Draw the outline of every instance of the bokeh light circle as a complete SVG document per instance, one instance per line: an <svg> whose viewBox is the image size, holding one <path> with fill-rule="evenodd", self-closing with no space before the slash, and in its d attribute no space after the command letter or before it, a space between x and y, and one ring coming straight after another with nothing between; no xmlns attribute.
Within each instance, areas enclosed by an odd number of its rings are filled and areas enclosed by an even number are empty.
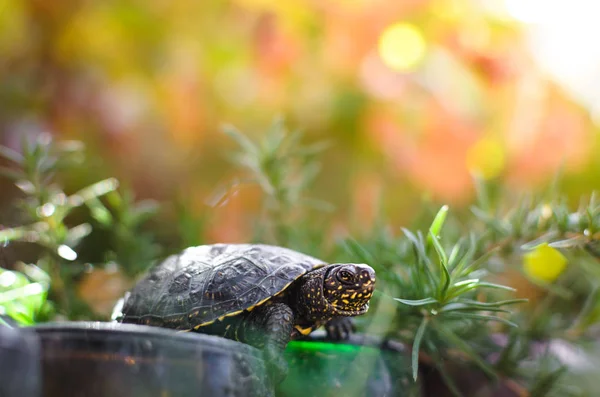
<svg viewBox="0 0 600 397"><path fill-rule="evenodd" d="M386 66L394 70L402 72L411 71L421 63L426 53L426 42L420 30L412 24L400 22L392 25L385 29L380 37L378 47L379 55Z"/></svg>

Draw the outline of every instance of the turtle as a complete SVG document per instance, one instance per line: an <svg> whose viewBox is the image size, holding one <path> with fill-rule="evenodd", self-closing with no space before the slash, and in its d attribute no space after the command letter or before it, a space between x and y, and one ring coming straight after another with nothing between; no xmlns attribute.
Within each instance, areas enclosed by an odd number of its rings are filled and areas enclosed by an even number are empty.
<svg viewBox="0 0 600 397"><path fill-rule="evenodd" d="M346 339L354 329L350 317L366 314L375 285L375 272L369 265L354 263L329 264L316 258L284 247L262 244L226 244L222 243L189 247L157 264L131 289L124 299L119 322L141 324L216 335L246 343L262 350L268 367L279 381L285 378L288 368L282 355L289 341L306 335L323 325L331 339Z"/></svg>

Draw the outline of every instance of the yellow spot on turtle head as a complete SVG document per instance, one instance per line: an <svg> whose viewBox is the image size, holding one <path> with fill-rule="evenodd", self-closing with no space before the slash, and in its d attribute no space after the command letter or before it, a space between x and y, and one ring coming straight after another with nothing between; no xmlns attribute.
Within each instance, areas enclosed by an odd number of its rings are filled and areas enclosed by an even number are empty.
<svg viewBox="0 0 600 397"><path fill-rule="evenodd" d="M337 289L339 290L343 290L341 289L343 288L341 284Z"/></svg>
<svg viewBox="0 0 600 397"><path fill-rule="evenodd" d="M343 299L342 302L346 304L349 304L349 301L345 299Z"/></svg>
<svg viewBox="0 0 600 397"><path fill-rule="evenodd" d="M350 296L350 294L342 294L341 296L342 298L346 298Z"/></svg>
<svg viewBox="0 0 600 397"><path fill-rule="evenodd" d="M354 292L351 297L351 299L355 299L357 294L358 293Z"/></svg>

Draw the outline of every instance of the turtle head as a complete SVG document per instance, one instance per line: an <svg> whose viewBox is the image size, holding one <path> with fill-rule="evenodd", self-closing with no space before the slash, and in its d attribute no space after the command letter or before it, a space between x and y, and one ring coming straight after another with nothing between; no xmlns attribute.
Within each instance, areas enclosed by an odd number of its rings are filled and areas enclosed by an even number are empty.
<svg viewBox="0 0 600 397"><path fill-rule="evenodd" d="M366 313L369 306L369 301L372 295L375 284L375 272L370 266L363 264L335 264L327 266L323 281L323 294L326 301L331 310L338 316L354 316Z"/></svg>
<svg viewBox="0 0 600 397"><path fill-rule="evenodd" d="M332 264L320 267L308 273L301 284L296 296L296 309L301 316L308 321L321 322L328 321L333 318L343 316L347 317L360 315L366 313L368 309L368 304L373 292L375 283L375 272L370 266L362 264Z"/></svg>

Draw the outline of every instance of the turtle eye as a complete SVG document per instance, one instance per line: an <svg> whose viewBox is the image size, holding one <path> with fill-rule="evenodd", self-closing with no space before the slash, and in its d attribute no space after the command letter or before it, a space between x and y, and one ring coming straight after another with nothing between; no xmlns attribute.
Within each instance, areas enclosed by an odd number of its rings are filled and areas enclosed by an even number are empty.
<svg viewBox="0 0 600 397"><path fill-rule="evenodd" d="M337 274L339 281L343 282L344 283L352 283L354 282L354 278L352 273L346 270L341 270L341 271L337 273Z"/></svg>

